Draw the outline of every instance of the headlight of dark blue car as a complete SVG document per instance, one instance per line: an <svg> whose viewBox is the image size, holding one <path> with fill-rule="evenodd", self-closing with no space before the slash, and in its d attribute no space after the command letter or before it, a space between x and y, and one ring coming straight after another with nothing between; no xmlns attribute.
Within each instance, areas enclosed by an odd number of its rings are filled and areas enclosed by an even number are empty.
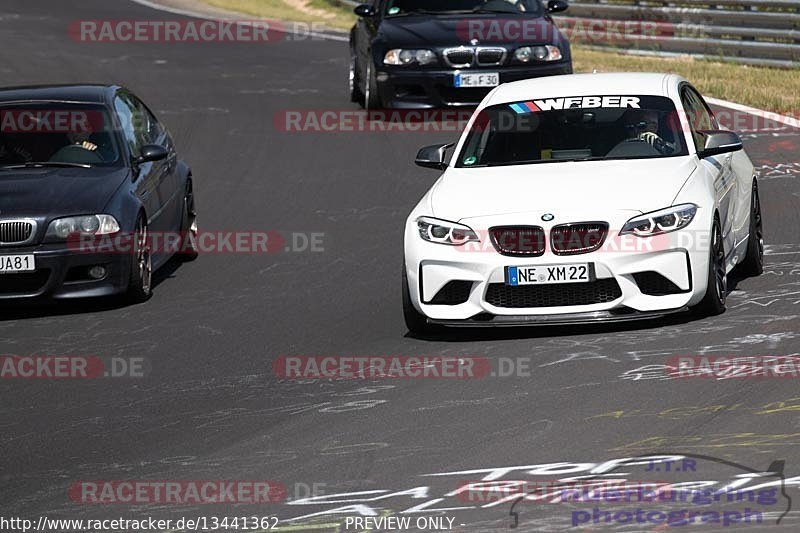
<svg viewBox="0 0 800 533"><path fill-rule="evenodd" d="M545 45L543 46L526 46L518 48L514 54L515 59L521 62L526 63L533 61L557 61L563 58L561 51L557 46L551 45Z"/></svg>
<svg viewBox="0 0 800 533"><path fill-rule="evenodd" d="M436 62L436 56L433 51L426 49L391 49L385 55L383 64L397 66L416 65L426 65Z"/></svg>
<svg viewBox="0 0 800 533"><path fill-rule="evenodd" d="M120 230L119 224L113 216L105 214L100 214L96 215L89 215L59 218L52 221L49 226L45 236L45 240L50 241L64 241L71 235L104 235L116 233Z"/></svg>

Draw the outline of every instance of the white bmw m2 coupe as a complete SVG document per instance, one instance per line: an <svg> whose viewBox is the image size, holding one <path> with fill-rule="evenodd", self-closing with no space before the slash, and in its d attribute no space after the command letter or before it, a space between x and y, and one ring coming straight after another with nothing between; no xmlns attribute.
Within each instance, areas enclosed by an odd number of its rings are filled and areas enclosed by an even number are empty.
<svg viewBox="0 0 800 533"><path fill-rule="evenodd" d="M707 316L724 312L728 275L735 266L745 277L762 273L763 233L756 174L739 136L721 129L709 107L688 81L675 75L620 73L555 76L503 84L491 92L475 111L447 163L448 144L420 149L416 164L445 171L408 216L404 238L403 302L406 324L411 333L424 333L443 326L496 326L630 320L689 310Z"/></svg>

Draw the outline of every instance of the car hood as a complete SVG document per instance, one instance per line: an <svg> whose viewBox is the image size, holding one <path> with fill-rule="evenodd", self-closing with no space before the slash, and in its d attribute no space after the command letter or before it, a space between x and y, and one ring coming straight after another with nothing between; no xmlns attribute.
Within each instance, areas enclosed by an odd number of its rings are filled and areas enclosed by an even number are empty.
<svg viewBox="0 0 800 533"><path fill-rule="evenodd" d="M89 169L81 168L55 168L25 169L0 171L0 218L17 216L22 217L41 217L77 214L100 213L124 180L129 179L129 171L125 168L94 167Z"/></svg>
<svg viewBox="0 0 800 533"><path fill-rule="evenodd" d="M536 29L528 32L537 36L536 43L556 42L564 38L551 21L543 17L472 14L458 16L410 16L386 19L381 23L377 38L384 41L393 48L400 47L442 47L468 45L472 37L481 36L480 45L509 45L509 39L492 25L497 23L497 16L504 20L524 21L528 28L533 23ZM477 21L485 21L477 34L469 29ZM515 46L523 43L514 41Z"/></svg>
<svg viewBox="0 0 800 533"><path fill-rule="evenodd" d="M434 187L430 196L430 206L435 217L456 221L485 216L532 212L552 213L581 211L594 212L601 210L649 212L671 205L683 185L697 166L692 157L676 157L653 160L629 160L549 163L481 168L450 168Z"/></svg>

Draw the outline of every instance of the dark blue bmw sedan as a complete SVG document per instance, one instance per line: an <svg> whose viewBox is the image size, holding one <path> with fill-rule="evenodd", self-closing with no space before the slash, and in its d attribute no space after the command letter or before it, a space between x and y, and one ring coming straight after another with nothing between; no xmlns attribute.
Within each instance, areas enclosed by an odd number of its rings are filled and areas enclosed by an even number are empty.
<svg viewBox="0 0 800 533"><path fill-rule="evenodd" d="M185 259L195 258L197 226L191 169L177 156L171 134L140 99L122 86L74 86L26 87L0 89L0 299L72 298L119 295L135 303L148 299L152 289L152 273L177 252ZM154 234L173 234L182 242L170 249L152 246Z"/></svg>

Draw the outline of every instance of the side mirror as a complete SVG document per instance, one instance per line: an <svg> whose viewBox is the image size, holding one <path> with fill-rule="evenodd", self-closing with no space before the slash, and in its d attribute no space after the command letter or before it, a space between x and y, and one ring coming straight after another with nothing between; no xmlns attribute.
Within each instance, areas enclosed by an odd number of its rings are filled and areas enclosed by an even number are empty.
<svg viewBox="0 0 800 533"><path fill-rule="evenodd" d="M698 157L703 158L716 155L738 151L744 148L741 138L736 133L722 130L706 130L697 132L704 137L704 148L698 151Z"/></svg>
<svg viewBox="0 0 800 533"><path fill-rule="evenodd" d="M556 13L566 11L570 5L564 0L549 0L547 7L547 11L550 13Z"/></svg>
<svg viewBox="0 0 800 533"><path fill-rule="evenodd" d="M453 146L453 142L449 144L444 144L428 146L424 147L419 150L415 160L416 165L423 167L443 170L447 168L446 157L446 153L447 149Z"/></svg>
<svg viewBox="0 0 800 533"><path fill-rule="evenodd" d="M371 17L376 14L376 10L374 6L369 4L360 4L354 8L354 12L357 16L362 17Z"/></svg>
<svg viewBox="0 0 800 533"><path fill-rule="evenodd" d="M138 164L166 159L168 157L168 153L167 149L159 145L143 145L140 156L134 158L134 162Z"/></svg>

